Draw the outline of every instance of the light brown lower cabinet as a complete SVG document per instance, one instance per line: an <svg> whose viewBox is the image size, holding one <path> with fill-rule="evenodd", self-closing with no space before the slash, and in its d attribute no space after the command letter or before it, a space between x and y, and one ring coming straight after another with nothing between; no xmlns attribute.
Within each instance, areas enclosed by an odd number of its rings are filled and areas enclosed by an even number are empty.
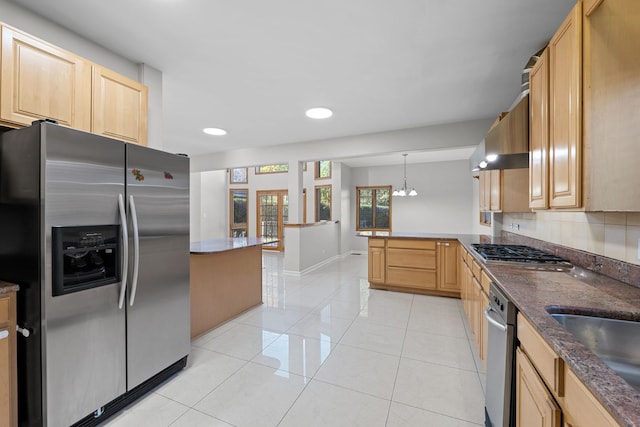
<svg viewBox="0 0 640 427"><path fill-rule="evenodd" d="M5 427L13 427L17 426L17 405L16 348L16 329L15 292L0 296L0 426Z"/></svg>
<svg viewBox="0 0 640 427"><path fill-rule="evenodd" d="M488 342L488 322L484 315L484 310L489 304L489 299L483 284L488 279L488 275L484 272L479 264L473 260L464 247L460 247L459 266L460 270L459 275L461 288L460 292L464 311L466 316L478 350L478 356L486 369L486 361Z"/></svg>
<svg viewBox="0 0 640 427"><path fill-rule="evenodd" d="M415 238L375 238L369 238L368 247L368 280L372 288L456 297L460 297L460 288L458 266L458 253L459 243L455 240L442 240Z"/></svg>
<svg viewBox="0 0 640 427"><path fill-rule="evenodd" d="M521 345L516 351L516 426L541 426L560 426L560 415L564 427L615 427L619 425L558 354L555 353L533 326L520 312L517 318L517 335Z"/></svg>
<svg viewBox="0 0 640 427"><path fill-rule="evenodd" d="M560 427L561 419L561 410L547 389L545 385L526 355L518 348L516 352L515 378L516 390L516 427Z"/></svg>
<svg viewBox="0 0 640 427"><path fill-rule="evenodd" d="M385 239L369 239L368 252L368 281L375 283L385 283Z"/></svg>

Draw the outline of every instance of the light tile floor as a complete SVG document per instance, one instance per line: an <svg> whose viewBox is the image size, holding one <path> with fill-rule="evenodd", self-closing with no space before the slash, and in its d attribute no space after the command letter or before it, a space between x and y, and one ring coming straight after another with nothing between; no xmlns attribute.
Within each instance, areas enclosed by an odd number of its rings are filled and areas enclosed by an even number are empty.
<svg viewBox="0 0 640 427"><path fill-rule="evenodd" d="M376 427L464 427L484 425L483 371L459 300L368 289L366 256L351 255L299 278L283 275L282 254L264 253L263 305L255 308L193 341L187 368L105 424L109 427L141 427L277 427Z"/></svg>

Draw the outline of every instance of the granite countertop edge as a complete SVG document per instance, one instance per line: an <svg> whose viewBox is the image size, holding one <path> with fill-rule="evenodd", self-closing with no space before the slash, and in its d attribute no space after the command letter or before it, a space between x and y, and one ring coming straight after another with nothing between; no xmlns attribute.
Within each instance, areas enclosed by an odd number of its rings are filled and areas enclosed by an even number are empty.
<svg viewBox="0 0 640 427"><path fill-rule="evenodd" d="M566 363L577 376L619 423L626 427L640 427L640 392L631 386L567 331L547 312L546 307L568 313L601 314L616 318L623 318L640 321L640 288L635 287L579 267L575 267L569 271L541 271L521 266L486 264L470 245L477 243L513 243L504 238L477 235L422 233L377 233L362 237L394 238L457 239L486 270L492 278L550 346Z"/></svg>
<svg viewBox="0 0 640 427"><path fill-rule="evenodd" d="M222 238L205 240L191 243L190 246L190 253L196 255L216 253L251 247L277 242L279 239L269 238L247 237L242 237L240 238Z"/></svg>
<svg viewBox="0 0 640 427"><path fill-rule="evenodd" d="M0 296L11 293L12 292L18 292L19 290L19 286L15 284L0 281Z"/></svg>

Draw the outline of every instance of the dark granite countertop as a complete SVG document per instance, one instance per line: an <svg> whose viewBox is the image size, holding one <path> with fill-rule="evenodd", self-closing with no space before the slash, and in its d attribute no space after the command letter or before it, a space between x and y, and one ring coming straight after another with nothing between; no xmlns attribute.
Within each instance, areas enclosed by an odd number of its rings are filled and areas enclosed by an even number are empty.
<svg viewBox="0 0 640 427"><path fill-rule="evenodd" d="M0 281L0 296L4 295L2 294L7 294L11 292L15 292L19 291L19 286L14 284L9 283Z"/></svg>
<svg viewBox="0 0 640 427"><path fill-rule="evenodd" d="M244 238L225 238L213 239L190 243L190 250L191 254L202 254L215 253L238 249L255 246L263 245L269 243L273 243L278 241L278 239L270 238L263 238L248 237Z"/></svg>
<svg viewBox="0 0 640 427"><path fill-rule="evenodd" d="M546 311L545 307L552 306L568 308L562 311L594 314L601 313L613 317L640 321L640 289L578 267L568 272L526 270L522 267L500 266L488 266L488 271L523 315L529 320L548 343L565 361L583 382L623 426L640 426L640 393L609 368L601 359L579 342L568 332Z"/></svg>
<svg viewBox="0 0 640 427"><path fill-rule="evenodd" d="M399 233L358 234L367 237L397 237L404 238L457 239L483 266L518 309L532 324L557 354L561 356L578 377L620 424L626 427L640 427L640 392L632 387L605 364L601 359L579 342L568 332L546 311L545 307L554 306L565 312L605 315L609 317L640 321L640 288L625 283L580 267L575 267L568 271L541 271L525 267L500 264L485 264L472 247L472 243L494 243L527 244L517 236L515 241L508 237L492 237L477 235L418 233Z"/></svg>
<svg viewBox="0 0 640 427"><path fill-rule="evenodd" d="M541 271L525 267L491 263L483 265L495 281L519 310L532 324L557 354L561 356L578 377L621 425L629 427L640 427L640 392L632 387L612 370L597 356L574 338L572 334L567 331L546 311L545 307L554 306L568 312L605 315L611 317L640 321L640 287L635 287L577 266L568 271ZM462 236L459 240L479 262L484 263L470 245L480 241L479 236ZM493 243L512 242L502 238L492 238Z"/></svg>

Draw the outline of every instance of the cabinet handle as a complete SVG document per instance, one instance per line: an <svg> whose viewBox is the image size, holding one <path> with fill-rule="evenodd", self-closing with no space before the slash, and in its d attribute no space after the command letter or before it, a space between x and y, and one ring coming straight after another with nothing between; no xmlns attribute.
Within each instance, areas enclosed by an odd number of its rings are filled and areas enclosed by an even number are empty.
<svg viewBox="0 0 640 427"><path fill-rule="evenodd" d="M0 331L0 340L7 338L9 335L9 331L7 330L2 330L4 331Z"/></svg>

